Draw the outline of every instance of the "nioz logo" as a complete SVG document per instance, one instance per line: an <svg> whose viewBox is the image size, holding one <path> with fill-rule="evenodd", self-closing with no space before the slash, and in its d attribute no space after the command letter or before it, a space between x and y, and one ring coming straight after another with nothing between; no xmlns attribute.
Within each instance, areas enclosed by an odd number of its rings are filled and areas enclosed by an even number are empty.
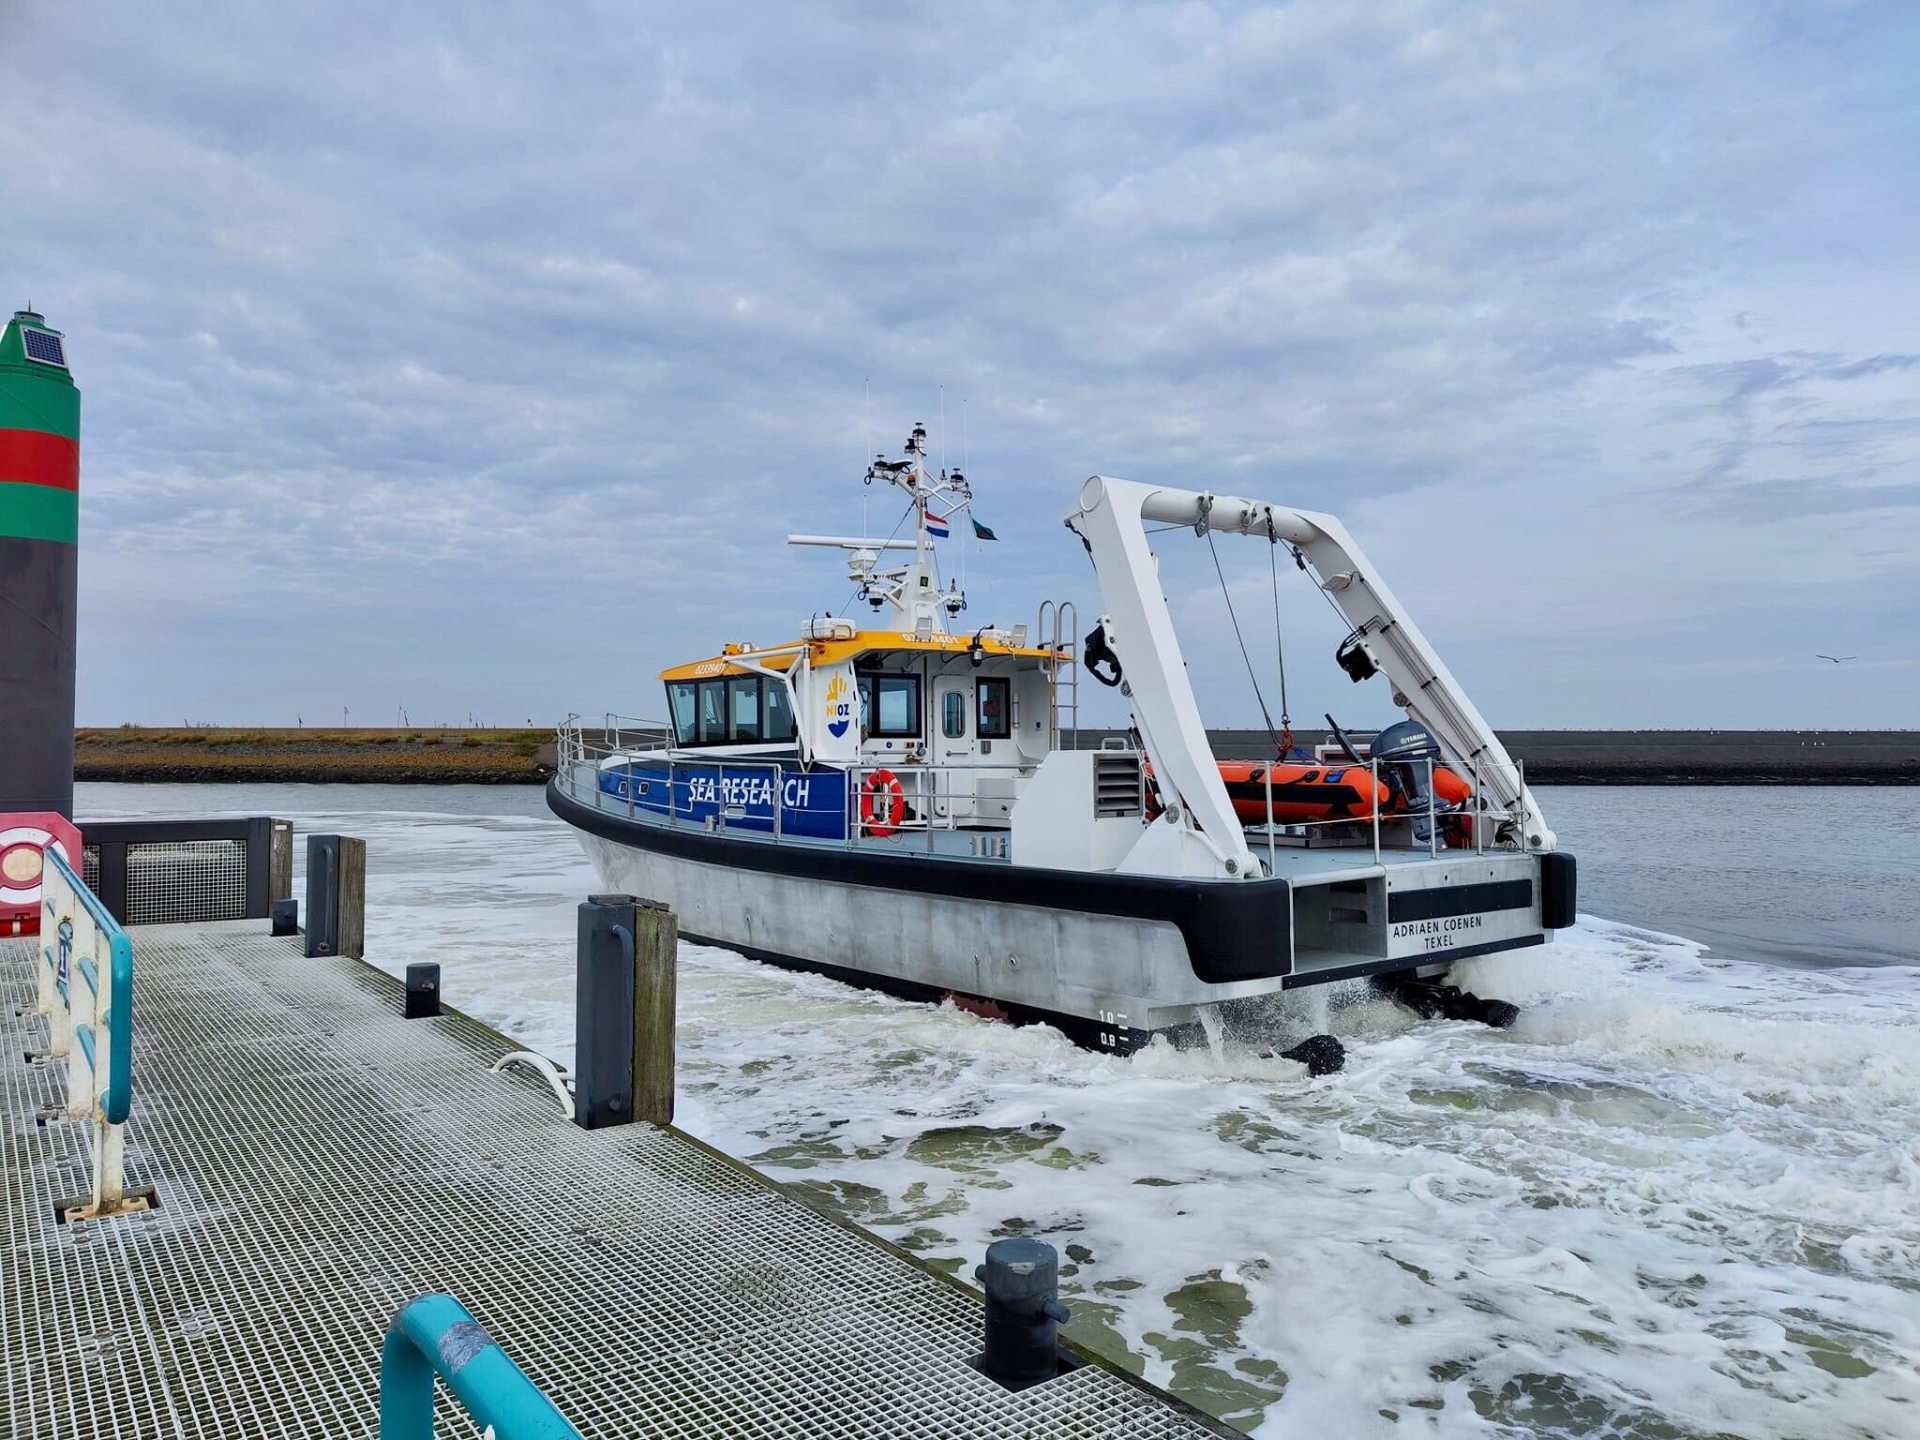
<svg viewBox="0 0 1920 1440"><path fill-rule="evenodd" d="M826 697L826 710L829 733L836 739L846 734L852 722L851 686L844 676L835 676L828 686Z"/></svg>

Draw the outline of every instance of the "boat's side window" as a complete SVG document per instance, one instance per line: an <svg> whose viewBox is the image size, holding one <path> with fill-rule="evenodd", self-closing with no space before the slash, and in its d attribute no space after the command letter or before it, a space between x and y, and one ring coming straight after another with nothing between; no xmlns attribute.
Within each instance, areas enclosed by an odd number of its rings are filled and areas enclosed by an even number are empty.
<svg viewBox="0 0 1920 1440"><path fill-rule="evenodd" d="M791 701L785 682L769 677L764 683L764 739L768 741L787 741L794 739L795 731Z"/></svg>
<svg viewBox="0 0 1920 1440"><path fill-rule="evenodd" d="M693 681L677 681L668 683L667 689L675 743L684 746L694 743L696 736L696 687Z"/></svg>
<svg viewBox="0 0 1920 1440"><path fill-rule="evenodd" d="M1012 736L1010 693L1011 683L1008 678L983 678L976 681L977 711L976 735L981 739L1006 739Z"/></svg>
<svg viewBox="0 0 1920 1440"><path fill-rule="evenodd" d="M961 691L951 690L944 693L942 708L942 728L944 736L949 739L965 738L967 725L965 697Z"/></svg>
<svg viewBox="0 0 1920 1440"><path fill-rule="evenodd" d="M729 738L735 741L754 741L760 739L760 679L756 677L734 678L728 682L730 731Z"/></svg>
<svg viewBox="0 0 1920 1440"><path fill-rule="evenodd" d="M871 736L882 738L917 738L921 732L920 682L917 676L870 674L861 677L861 691L864 711L863 724Z"/></svg>
<svg viewBox="0 0 1920 1440"><path fill-rule="evenodd" d="M706 680L699 683L698 728L697 744L723 744L727 738L726 698L727 682L723 680Z"/></svg>

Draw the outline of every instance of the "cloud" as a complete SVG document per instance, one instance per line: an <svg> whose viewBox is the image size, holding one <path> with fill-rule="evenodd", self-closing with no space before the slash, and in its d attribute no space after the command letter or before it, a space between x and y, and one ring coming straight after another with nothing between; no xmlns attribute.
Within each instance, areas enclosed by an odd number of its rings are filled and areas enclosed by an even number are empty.
<svg viewBox="0 0 1920 1440"><path fill-rule="evenodd" d="M339 705L518 718L581 709L655 710L655 670L841 603L846 587L782 535L894 519L858 481L865 453L946 410L948 458L967 452L984 516L1006 542L967 557L974 618L1012 623L1060 592L1096 608L1091 577L1058 520L1091 470L1266 496L1345 515L1487 712L1504 723L1910 723L1898 667L1781 687L1766 665L1788 620L1889 650L1920 595L1915 417L1914 26L1896 9L1670 5L1386 4L700 8L372 6L270 8L10 7L0 16L0 81L33 99L0 130L0 275L68 332L85 397L82 716L269 720ZM1227 724L1253 712L1209 570L1192 570L1190 652L1205 702ZM1263 584L1264 556L1222 553L1240 583ZM1701 650L1752 666L1693 678ZM1289 665L1329 669L1303 641Z"/></svg>

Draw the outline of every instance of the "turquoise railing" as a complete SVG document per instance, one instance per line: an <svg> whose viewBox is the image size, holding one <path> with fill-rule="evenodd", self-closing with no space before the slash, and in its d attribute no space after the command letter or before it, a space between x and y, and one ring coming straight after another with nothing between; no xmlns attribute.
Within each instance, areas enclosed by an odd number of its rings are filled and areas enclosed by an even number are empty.
<svg viewBox="0 0 1920 1440"><path fill-rule="evenodd" d="M433 1440L436 1374L440 1377L482 1430L501 1440L582 1440L577 1431L505 1353L459 1301L447 1294L425 1294L407 1303L394 1315L383 1346L380 1399L380 1440Z"/></svg>
<svg viewBox="0 0 1920 1440"><path fill-rule="evenodd" d="M92 1200L84 1213L107 1214L121 1208L124 1195L124 1132L132 1097L133 949L129 937L61 852L50 846L43 852L42 901L45 964L40 979L37 1010L49 1016L51 1057L67 1059L66 1116L95 1122Z"/></svg>

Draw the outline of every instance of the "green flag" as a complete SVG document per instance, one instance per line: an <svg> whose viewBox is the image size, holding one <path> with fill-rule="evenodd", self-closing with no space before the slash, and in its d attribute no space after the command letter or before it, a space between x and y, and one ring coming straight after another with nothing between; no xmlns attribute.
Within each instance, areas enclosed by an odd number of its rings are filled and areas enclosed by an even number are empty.
<svg viewBox="0 0 1920 1440"><path fill-rule="evenodd" d="M977 539L989 541L997 541L997 537L992 530L970 515L969 518L975 535Z"/></svg>

